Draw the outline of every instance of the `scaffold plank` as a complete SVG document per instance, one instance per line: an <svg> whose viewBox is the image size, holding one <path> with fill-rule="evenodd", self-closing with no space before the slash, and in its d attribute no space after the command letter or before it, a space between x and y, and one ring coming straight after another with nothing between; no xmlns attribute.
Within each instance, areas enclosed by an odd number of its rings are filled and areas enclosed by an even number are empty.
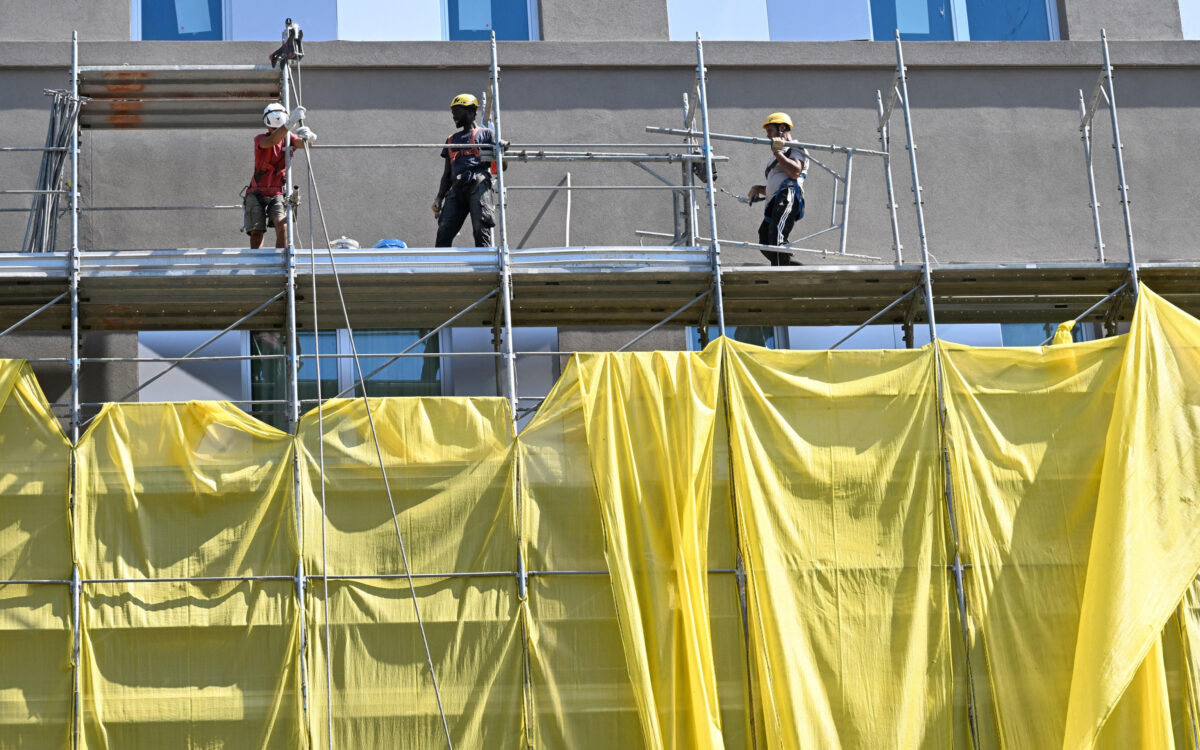
<svg viewBox="0 0 1200 750"><path fill-rule="evenodd" d="M81 252L80 313L83 330L220 329L282 289L286 279L283 251L273 249L202 248L198 249ZM607 326L652 325L710 288L712 277L705 248L650 248L636 247L553 248L513 251L512 308L517 325ZM501 274L496 252L489 249L405 249L334 250L334 264L325 250L297 253L299 326L312 328L312 264L316 266L318 313L324 325L336 326L342 319L335 281L340 280L353 326L367 328L432 328L498 287ZM921 269L914 265L809 265L784 268L757 266L725 267L722 272L725 310L729 325L858 325L921 282ZM1056 322L1076 316L1120 286L1128 277L1126 264L1085 262L940 266L932 271L935 307L940 320L953 323ZM68 254L0 254L0 329L16 322L68 288ZM1200 313L1200 262L1139 265L1142 281L1191 314ZM54 305L21 328L30 331L61 330L68 323L66 306ZM246 328L274 328L283 325L286 307L280 301L247 323ZM496 306L481 305L458 321L463 326L491 326ZM669 323L696 326L704 312L699 304ZM910 307L906 303L879 319L880 324L902 322ZM1102 306L1087 319L1103 320L1109 306ZM916 321L925 320L917 304Z"/></svg>

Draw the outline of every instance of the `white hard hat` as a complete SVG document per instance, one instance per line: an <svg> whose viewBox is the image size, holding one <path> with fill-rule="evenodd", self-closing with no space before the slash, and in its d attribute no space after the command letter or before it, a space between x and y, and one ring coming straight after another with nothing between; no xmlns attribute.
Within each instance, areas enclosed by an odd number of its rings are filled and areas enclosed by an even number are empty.
<svg viewBox="0 0 1200 750"><path fill-rule="evenodd" d="M276 128L284 126L287 121L287 112L281 103L275 102L268 105L263 112L263 122L267 127Z"/></svg>

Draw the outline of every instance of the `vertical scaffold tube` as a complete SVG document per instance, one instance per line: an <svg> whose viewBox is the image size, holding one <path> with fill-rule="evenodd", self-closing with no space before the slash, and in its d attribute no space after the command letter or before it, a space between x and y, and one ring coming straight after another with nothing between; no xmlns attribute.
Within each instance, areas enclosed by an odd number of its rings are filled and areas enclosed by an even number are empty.
<svg viewBox="0 0 1200 750"><path fill-rule="evenodd" d="M697 71L699 107L702 119L705 174L705 189L709 213L711 245L711 260L714 294L714 304L717 320L719 337L726 335L722 282L722 271L715 199L713 189L714 181L707 86L707 74L704 59L701 35L697 31L696 38L697 60Z"/></svg>
<svg viewBox="0 0 1200 750"><path fill-rule="evenodd" d="M884 109L881 91L877 90L877 110L879 121L878 131L880 138L881 151L884 153L883 162L888 204L887 205L890 217L893 240L893 246L896 256L896 263L899 264L903 262L895 197L890 154L890 124L884 121Z"/></svg>
<svg viewBox="0 0 1200 750"><path fill-rule="evenodd" d="M496 35L491 33L491 87L493 122L495 141L493 151L496 167L498 250L500 265L500 294L503 317L503 351L504 369L513 435L518 432L518 399L511 299L512 282L511 275L510 250L508 242L504 174L500 88L500 73ZM515 454L511 486L511 497L517 529L517 572L516 579L519 600L524 604L528 595L528 576L523 547L523 511L520 500L519 484L523 481L519 451ZM529 650L529 633L527 621L522 616L522 664L524 695L523 708L526 726L532 726L534 719L532 679L532 668Z"/></svg>
<svg viewBox="0 0 1200 750"><path fill-rule="evenodd" d="M1092 214L1098 262L1104 262L1104 248L1099 213L1099 204L1096 191L1091 135L1091 122L1086 120L1087 113L1083 90L1079 89L1079 108L1080 106L1082 140L1084 145L1085 162L1087 167L1089 187L1090 207Z"/></svg>
<svg viewBox="0 0 1200 750"><path fill-rule="evenodd" d="M935 379L937 398L937 413L944 493L948 524L950 529L954 555L952 569L964 648L964 657L968 696L968 719L974 748L980 747L976 715L976 706L970 657L969 616L965 601L965 590L951 476L951 467L946 426L946 410L944 392L944 377L939 356L935 356ZM936 325L929 256L912 124L910 103L900 34L897 29L895 36L897 55L897 76L903 110L916 210L920 244L924 298L931 341L935 347L939 346Z"/></svg>
<svg viewBox="0 0 1200 750"><path fill-rule="evenodd" d="M1119 186L1129 260L1129 273L1131 281L1131 294L1136 300L1139 282L1129 206L1128 189L1123 159L1123 148L1120 135L1111 61L1106 31L1101 29L1104 62L1105 86L1107 95L1113 136L1113 146L1115 153Z"/></svg>
<svg viewBox="0 0 1200 750"><path fill-rule="evenodd" d="M500 76L496 39L493 31L491 38L491 68L492 108L495 140L494 157L496 165L497 221L501 292L501 303L503 318L503 356L505 363L505 388L510 404L510 410L514 425L517 417L517 397L511 302L511 274L510 251L508 243L506 215L506 195L504 183L504 153L500 143L502 139L501 106L499 88Z"/></svg>
<svg viewBox="0 0 1200 750"><path fill-rule="evenodd" d="M291 199L294 185L291 132L285 135L284 147L285 163L284 193L286 216L286 234L285 253L287 296L287 400L289 434L297 435L300 416L298 384L299 352L297 317L295 234L295 211ZM303 528L300 451L295 449L292 458L292 479L299 552L295 575L299 624L299 649L301 708L307 725L308 702L306 652L307 647L306 606L306 578L303 561ZM291 110L291 61L285 61L281 68L281 102L286 112Z"/></svg>
<svg viewBox="0 0 1200 750"><path fill-rule="evenodd" d="M79 291L80 269L79 255L80 245L79 218L80 207L79 192L79 117L72 122L71 159L71 235L69 281L70 303L71 368L71 397L70 418L71 454L69 486L70 496L69 508L72 519L74 518L78 483L78 471L76 449L79 440L81 419L80 408L80 350ZM82 714L81 679L81 590L79 565L75 562L72 571L72 663L72 749L80 746ZM78 33L72 32L71 90L73 104L79 101L79 66Z"/></svg>

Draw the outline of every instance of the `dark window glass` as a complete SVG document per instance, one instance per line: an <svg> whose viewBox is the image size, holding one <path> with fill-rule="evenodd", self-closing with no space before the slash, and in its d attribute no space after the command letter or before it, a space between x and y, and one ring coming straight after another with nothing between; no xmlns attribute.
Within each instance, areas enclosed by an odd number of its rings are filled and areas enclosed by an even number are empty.
<svg viewBox="0 0 1200 750"><path fill-rule="evenodd" d="M771 349L776 349L775 332L775 326L726 326L726 332L728 337L736 341ZM702 350L701 330L697 328L689 328L689 334L693 350ZM710 326L709 331L708 341L715 340L719 335L719 329L715 326Z"/></svg>
<svg viewBox="0 0 1200 750"><path fill-rule="evenodd" d="M498 40L509 40L528 41L530 37L527 0L447 0L449 40L487 40L494 29Z"/></svg>
<svg viewBox="0 0 1200 750"><path fill-rule="evenodd" d="M950 0L871 0L872 31L875 40L884 41L892 40L896 29L900 29L902 41L952 41L954 37Z"/></svg>
<svg viewBox="0 0 1200 750"><path fill-rule="evenodd" d="M440 396L440 356L425 356L400 358L366 381L368 396L376 397L397 396ZM369 354L395 354L401 352L428 332L427 330L403 330L399 331L357 331L353 336L365 377L386 362L387 358L365 357ZM412 351L412 354L439 355L439 339L435 335ZM362 395L361 387L356 385L353 392L357 397ZM350 377L357 382L357 372Z"/></svg>
<svg viewBox="0 0 1200 750"><path fill-rule="evenodd" d="M223 36L222 13L222 0L141 0L141 18L142 40L221 40Z"/></svg>
<svg viewBox="0 0 1200 750"><path fill-rule="evenodd" d="M966 0L971 41L1044 41L1050 39L1050 29L1045 0Z"/></svg>

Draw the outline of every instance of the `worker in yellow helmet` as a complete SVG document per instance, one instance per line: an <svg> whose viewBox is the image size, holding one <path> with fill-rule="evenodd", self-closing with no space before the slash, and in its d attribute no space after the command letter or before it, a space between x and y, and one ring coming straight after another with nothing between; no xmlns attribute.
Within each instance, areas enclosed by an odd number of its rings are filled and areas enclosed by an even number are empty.
<svg viewBox="0 0 1200 750"><path fill-rule="evenodd" d="M491 196L492 186L490 167L494 155L495 135L494 130L477 126L475 121L479 102L472 94L464 93L454 97L450 104L451 115L459 130L446 139L447 147L442 149L441 155L444 160L444 169L432 209L438 224L435 247L448 247L452 245L467 216L471 217L475 247L487 247L492 245L491 230L495 225L495 213Z"/></svg>
<svg viewBox="0 0 1200 750"><path fill-rule="evenodd" d="M763 127L770 142L772 157L764 170L765 184L751 186L748 196L752 202L763 199L768 201L759 230L759 244L770 246L786 246L792 228L804 215L804 187L809 161L807 152L799 146L791 145L793 122L785 112L775 112L766 117ZM788 252L760 249L773 266L801 265Z"/></svg>

